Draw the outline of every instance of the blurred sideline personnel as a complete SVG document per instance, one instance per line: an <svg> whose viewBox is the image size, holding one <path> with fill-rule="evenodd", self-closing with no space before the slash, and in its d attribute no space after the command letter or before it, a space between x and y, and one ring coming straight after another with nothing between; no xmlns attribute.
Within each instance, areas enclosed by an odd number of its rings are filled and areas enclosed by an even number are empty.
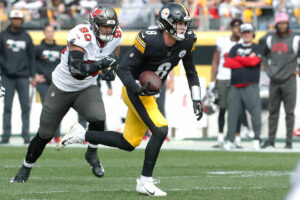
<svg viewBox="0 0 300 200"><path fill-rule="evenodd" d="M219 109L218 124L219 132L217 140L217 145L213 146L216 148L223 148L224 142L224 137L223 133L225 121L225 114L226 110L228 89L230 85L231 70L224 67L225 60L228 55L231 48L240 41L240 26L242 23L242 21L238 19L233 19L230 24L232 32L230 36L222 36L216 38L216 48L214 54L212 63L211 80L209 84L208 95L213 95L213 90L216 89L218 101L217 102ZM235 144L237 147L241 147L241 140L238 134L235 139ZM241 124L240 122L238 126L240 128ZM244 113L245 116L245 112Z"/></svg>
<svg viewBox="0 0 300 200"><path fill-rule="evenodd" d="M22 27L24 20L24 14L19 10L12 10L9 15L11 23L4 32L1 33L0 38L0 63L2 70L2 82L6 92L4 99L3 128L3 134L1 144L7 144L11 135L11 122L13 98L16 90L18 94L22 112L22 132L21 134L24 139L24 143L26 144L30 143L29 128L30 107L29 102L29 82L34 88L36 84L34 77L35 73L34 45L31 38L27 32Z"/></svg>
<svg viewBox="0 0 300 200"><path fill-rule="evenodd" d="M237 125L239 120L240 114L244 108L250 113L255 135L253 142L253 150L260 150L261 113L261 105L259 93L259 84L261 56L260 47L252 42L255 36L255 29L253 25L249 23L245 23L240 26L241 37L243 42L232 47L226 60L224 66L230 68L231 68L231 84L228 93L227 103L228 109L228 130L226 138L227 140L224 149L232 149Z"/></svg>
<svg viewBox="0 0 300 200"><path fill-rule="evenodd" d="M262 148L275 147L275 141L278 123L281 101L283 101L286 114L286 127L287 131L286 136L286 143L285 148L290 149L292 148L292 134L294 126L294 111L296 103L296 82L297 58L299 56L300 46L300 36L293 34L289 29L289 16L285 13L278 13L275 18L276 33L267 37L263 58L263 63L267 73L271 80L269 90L269 135L267 141L263 144Z"/></svg>
<svg viewBox="0 0 300 200"><path fill-rule="evenodd" d="M61 61L52 74L52 82L47 92L40 119L40 124L37 135L31 141L23 164L16 176L12 178L11 182L23 183L28 179L31 169L42 153L46 145L53 137L62 119L71 107L83 116L89 123L88 130L99 131L103 131L106 115L102 99L96 81L98 75L98 71L110 68L109 72L113 74L118 64L118 58L117 58L122 40L122 33L118 26L118 20L115 10L109 6L100 4L91 10L90 17L90 24L81 24L71 29L67 38L68 46L62 52ZM100 177L104 176L104 171L98 159L97 152L97 144L89 143L85 158L90 165L95 176Z"/></svg>
<svg viewBox="0 0 300 200"><path fill-rule="evenodd" d="M152 196L166 196L167 194L155 186L155 181L152 177L153 171L162 145L168 133L168 122L159 110L154 95L160 92L149 92L147 85L141 87L137 82L141 73L148 70L156 72L164 82L167 78L168 74L178 63L182 59L184 65L193 102L194 111L199 121L202 118L203 112L201 104L200 84L193 60L193 52L196 46L197 39L193 31L189 30L190 16L187 10L182 4L176 3L169 3L162 7L159 18L160 29L149 29L141 32L136 36L133 47L124 56L117 71L117 73L124 85L122 89L122 97L125 103L128 107L124 134L111 131L104 132L86 131L78 124L73 125L69 132L63 138L57 146L58 150L69 144L79 143L85 140L91 142L119 148L128 151L133 151L141 142L147 128L151 129L152 135L146 147L144 164L141 176L136 180L137 184L136 188L137 192Z"/></svg>
<svg viewBox="0 0 300 200"><path fill-rule="evenodd" d="M56 44L55 40L54 39L55 31L54 27L49 24L45 24L44 31L45 39L42 40L40 45L36 47L36 72L35 79L37 83L37 86L36 86L41 98L42 104L44 103L47 91L51 84L52 78L52 73L57 65L59 64L60 60L60 53L63 48L62 46ZM55 141L58 142L59 140L60 133L58 128L55 134Z"/></svg>

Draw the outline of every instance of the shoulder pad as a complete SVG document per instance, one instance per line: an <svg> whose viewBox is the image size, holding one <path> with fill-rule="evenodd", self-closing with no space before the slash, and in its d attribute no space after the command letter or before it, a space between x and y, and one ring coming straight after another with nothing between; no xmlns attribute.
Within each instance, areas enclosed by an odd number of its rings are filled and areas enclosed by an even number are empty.
<svg viewBox="0 0 300 200"><path fill-rule="evenodd" d="M86 24L81 24L79 25L78 25L72 29L70 31L67 38L68 43L72 43L75 45L80 47L85 48L89 45L92 40L94 36L94 33L90 29L90 25Z"/></svg>
<svg viewBox="0 0 300 200"><path fill-rule="evenodd" d="M146 46L146 41L144 40L146 40L145 36L146 38L144 31L142 31L138 33L134 40L134 45L140 53L144 54Z"/></svg>
<svg viewBox="0 0 300 200"><path fill-rule="evenodd" d="M192 53L194 51L197 45L197 37L195 33L191 30L188 30L186 34L188 38L189 42L190 40L192 44L191 51Z"/></svg>

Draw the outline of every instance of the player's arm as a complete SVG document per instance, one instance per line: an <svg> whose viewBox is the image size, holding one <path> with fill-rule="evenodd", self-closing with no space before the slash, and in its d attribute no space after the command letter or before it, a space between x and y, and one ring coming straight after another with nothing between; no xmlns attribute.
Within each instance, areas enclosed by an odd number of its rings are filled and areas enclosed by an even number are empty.
<svg viewBox="0 0 300 200"><path fill-rule="evenodd" d="M270 50L271 44L271 40L272 36L268 36L264 42L263 40L262 49L262 59L261 57L262 63L264 68L267 69L269 66L268 59L269 61L269 56L271 52Z"/></svg>
<svg viewBox="0 0 300 200"><path fill-rule="evenodd" d="M220 60L220 50L219 52L217 45L214 53L212 62L211 77L209 85L209 89L211 92L215 86L216 76L218 71L218 67Z"/></svg>
<svg viewBox="0 0 300 200"><path fill-rule="evenodd" d="M3 44L2 34L0 34L0 68L5 68L6 67L5 64L5 59L3 55L4 55Z"/></svg>
<svg viewBox="0 0 300 200"><path fill-rule="evenodd" d="M188 52L186 56L182 59L183 63L185 69L189 87L191 92L191 96L193 101L194 114L195 113L197 117L197 120L200 120L202 117L203 113L203 109L201 103L201 90L198 76L193 59L193 55L192 52Z"/></svg>
<svg viewBox="0 0 300 200"><path fill-rule="evenodd" d="M140 87L136 82L131 72L139 68L145 56L146 52L146 47L147 45L145 41L145 37L143 37L143 32L140 32L136 37L134 41L134 44L128 52L123 57L117 70L117 74L124 85L127 89L136 95L142 95L144 91L145 93L147 89L147 88ZM154 95L152 94L148 93L150 94L148 95Z"/></svg>
<svg viewBox="0 0 300 200"><path fill-rule="evenodd" d="M71 43L69 46L69 51L68 64L69 70L72 76L78 80L82 80L98 71L109 67L113 65L117 64L118 60L115 54L110 55L103 59L99 61L88 63L84 63L83 59L85 51L84 49Z"/></svg>

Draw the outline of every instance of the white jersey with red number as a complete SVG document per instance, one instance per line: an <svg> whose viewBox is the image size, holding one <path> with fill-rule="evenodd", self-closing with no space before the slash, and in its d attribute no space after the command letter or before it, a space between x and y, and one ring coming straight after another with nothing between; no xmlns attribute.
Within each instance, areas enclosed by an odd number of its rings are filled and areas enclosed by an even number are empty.
<svg viewBox="0 0 300 200"><path fill-rule="evenodd" d="M231 41L231 36L222 36L216 38L216 46L220 53L220 58L219 63L218 70L216 78L218 80L230 80L231 78L231 69L227 68L224 67L224 63L227 56L228 56L230 49L238 42Z"/></svg>
<svg viewBox="0 0 300 200"><path fill-rule="evenodd" d="M77 46L82 47L85 51L83 59L84 62L93 62L101 60L115 51L116 48L121 45L122 39L122 32L119 27L112 41L107 42L105 46L101 48L98 43L95 36L93 31L91 29L89 24L80 24L70 30L67 39L68 44L72 43ZM52 74L52 80L56 87L63 91L72 92L82 90L92 85L96 85L96 81L98 73L96 73L82 80L78 80L71 76L68 65L69 45L68 47L62 51L60 64L56 68Z"/></svg>

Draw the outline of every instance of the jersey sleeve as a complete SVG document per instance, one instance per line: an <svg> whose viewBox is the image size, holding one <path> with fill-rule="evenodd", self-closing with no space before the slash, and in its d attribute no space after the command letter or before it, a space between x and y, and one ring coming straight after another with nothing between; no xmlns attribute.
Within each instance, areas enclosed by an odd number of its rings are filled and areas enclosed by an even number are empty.
<svg viewBox="0 0 300 200"><path fill-rule="evenodd" d="M134 46L138 51L139 52L142 54L145 54L146 46L146 37L144 31L142 31L138 33L134 40L134 44L133 44Z"/></svg>
<svg viewBox="0 0 300 200"><path fill-rule="evenodd" d="M116 44L117 47L120 46L123 41L123 33L122 29L118 26L118 27L114 36L115 39L117 39L117 46Z"/></svg>
<svg viewBox="0 0 300 200"><path fill-rule="evenodd" d="M217 37L215 43L216 47L220 52L221 50L221 39L222 41L221 37Z"/></svg>
<svg viewBox="0 0 300 200"><path fill-rule="evenodd" d="M93 34L92 33L90 29L85 26L79 25L70 30L69 35L68 33L67 40L68 44L71 43L82 48L86 50L90 43L92 39Z"/></svg>

